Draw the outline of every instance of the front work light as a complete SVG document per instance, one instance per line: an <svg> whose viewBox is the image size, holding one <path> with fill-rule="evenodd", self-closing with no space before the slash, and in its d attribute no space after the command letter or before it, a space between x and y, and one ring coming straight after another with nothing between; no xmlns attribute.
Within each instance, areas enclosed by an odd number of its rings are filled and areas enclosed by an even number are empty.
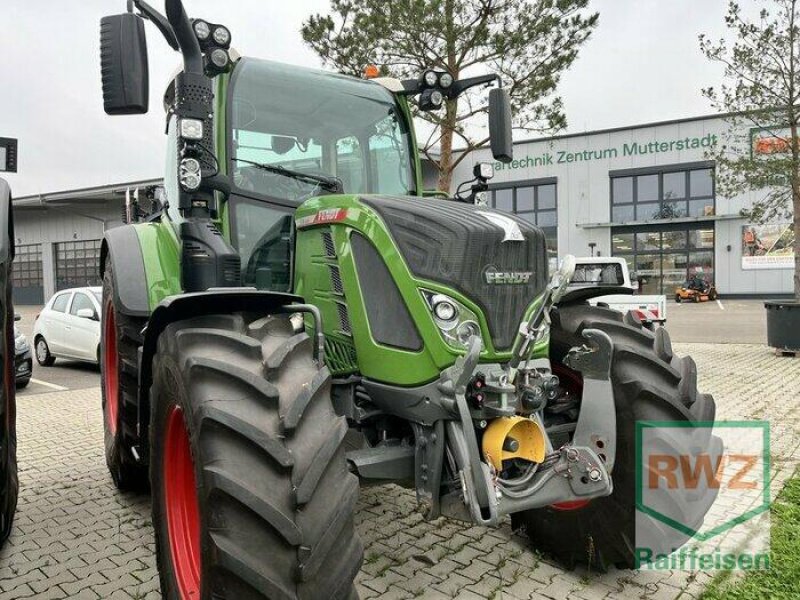
<svg viewBox="0 0 800 600"><path fill-rule="evenodd" d="M198 160L194 158L185 158L181 160L179 171L179 179L182 187L187 191L195 191L200 187L201 181L201 166Z"/></svg>
<svg viewBox="0 0 800 600"><path fill-rule="evenodd" d="M211 34L210 26L206 21L200 20L196 20L193 25L194 32L199 41L204 42L208 40Z"/></svg>
<svg viewBox="0 0 800 600"><path fill-rule="evenodd" d="M428 71L424 73L423 80L426 86L431 87L431 88L436 86L438 81L438 77L435 71Z"/></svg>
<svg viewBox="0 0 800 600"><path fill-rule="evenodd" d="M227 67L230 61L229 55L227 51L221 48L217 48L211 52L210 56L210 60L213 65L218 69L223 70Z"/></svg>
<svg viewBox="0 0 800 600"><path fill-rule="evenodd" d="M440 87L445 88L449 88L453 82L453 78L451 74L444 72L439 77L439 83Z"/></svg>
<svg viewBox="0 0 800 600"><path fill-rule="evenodd" d="M231 36L230 32L225 26L219 26L214 29L213 36L214 40L217 44L221 46L226 47L230 44L231 40Z"/></svg>
<svg viewBox="0 0 800 600"><path fill-rule="evenodd" d="M198 141L203 139L204 133L203 121L199 119L184 118L180 120L180 137L186 140Z"/></svg>
<svg viewBox="0 0 800 600"><path fill-rule="evenodd" d="M494 167L492 163L484 162L480 162L475 164L473 175L477 178L484 180L491 180L494 176Z"/></svg>

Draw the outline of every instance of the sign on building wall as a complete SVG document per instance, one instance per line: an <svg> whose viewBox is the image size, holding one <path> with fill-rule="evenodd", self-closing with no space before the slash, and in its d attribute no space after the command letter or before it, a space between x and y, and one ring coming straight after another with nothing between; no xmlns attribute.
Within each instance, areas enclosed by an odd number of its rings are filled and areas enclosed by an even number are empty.
<svg viewBox="0 0 800 600"><path fill-rule="evenodd" d="M777 154L788 154L791 150L791 131L789 127L771 127L751 128L750 133L751 157L766 157Z"/></svg>
<svg viewBox="0 0 800 600"><path fill-rule="evenodd" d="M769 269L789 269L794 268L794 235L791 223L777 223L761 225L747 225L742 227L742 270Z"/></svg>
<svg viewBox="0 0 800 600"><path fill-rule="evenodd" d="M679 138L659 139L646 142L629 142L609 147L589 148L574 150L559 149L551 146L549 150L526 155L507 163L495 162L495 171L502 171L522 169L600 160L608 160L623 157L634 157L692 150L704 151L716 146L718 139L717 135L709 133L703 136L686 136Z"/></svg>

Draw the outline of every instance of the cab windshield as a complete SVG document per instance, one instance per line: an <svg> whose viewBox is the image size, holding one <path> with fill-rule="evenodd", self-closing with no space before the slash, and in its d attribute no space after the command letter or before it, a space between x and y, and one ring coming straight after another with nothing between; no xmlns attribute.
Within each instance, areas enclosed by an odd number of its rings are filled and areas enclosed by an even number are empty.
<svg viewBox="0 0 800 600"><path fill-rule="evenodd" d="M331 185L324 185L325 180L340 182L345 194L368 193L402 195L415 194L410 135L407 126L391 93L380 85L331 73L253 59L243 59L238 65L231 81L229 169L235 186L242 194L253 197L266 197L284 205L296 206L308 198L331 193Z"/></svg>

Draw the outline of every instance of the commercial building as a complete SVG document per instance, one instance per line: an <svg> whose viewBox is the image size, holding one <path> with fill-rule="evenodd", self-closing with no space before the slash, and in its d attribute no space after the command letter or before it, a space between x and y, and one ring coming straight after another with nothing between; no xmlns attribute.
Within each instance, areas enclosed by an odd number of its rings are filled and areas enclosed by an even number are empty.
<svg viewBox="0 0 800 600"><path fill-rule="evenodd" d="M489 197L490 206L516 213L545 229L553 264L556 256L569 253L580 256L603 254L625 257L645 292L672 294L675 286L696 275L716 283L721 295L776 296L792 294L793 236L789 222L763 226L751 224L739 214L759 197L754 193L726 199L715 190L715 165L708 152L727 138L730 125L717 115L558 136L515 143L513 161L508 164L497 163ZM748 137L753 151L764 155L785 150L785 141L771 132L754 130L739 132ZM453 177L456 183L471 179L474 162L492 160L489 149L476 152L460 164Z"/></svg>
<svg viewBox="0 0 800 600"><path fill-rule="evenodd" d="M101 284L98 273L101 241L107 229L122 224L122 214L126 192L138 189L142 193L160 183L159 179L14 198L14 207L16 255L13 268L13 291L15 303L23 305L40 305L56 291L67 288Z"/></svg>

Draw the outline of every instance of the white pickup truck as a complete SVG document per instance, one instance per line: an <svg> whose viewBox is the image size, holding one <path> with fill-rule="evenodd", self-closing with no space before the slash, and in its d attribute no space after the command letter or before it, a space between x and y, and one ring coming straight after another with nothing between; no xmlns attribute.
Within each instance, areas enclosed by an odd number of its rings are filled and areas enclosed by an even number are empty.
<svg viewBox="0 0 800 600"><path fill-rule="evenodd" d="M595 289L604 287L617 288L610 294L590 298L589 302L594 305L602 304L620 312L625 313L632 311L645 323L657 323L663 325L666 321L666 308L667 304L665 295L638 295L638 284L631 282L626 259L617 257L584 257L576 259L576 269L570 284L570 289L590 288ZM631 289L631 294L613 292L621 292L620 288Z"/></svg>

